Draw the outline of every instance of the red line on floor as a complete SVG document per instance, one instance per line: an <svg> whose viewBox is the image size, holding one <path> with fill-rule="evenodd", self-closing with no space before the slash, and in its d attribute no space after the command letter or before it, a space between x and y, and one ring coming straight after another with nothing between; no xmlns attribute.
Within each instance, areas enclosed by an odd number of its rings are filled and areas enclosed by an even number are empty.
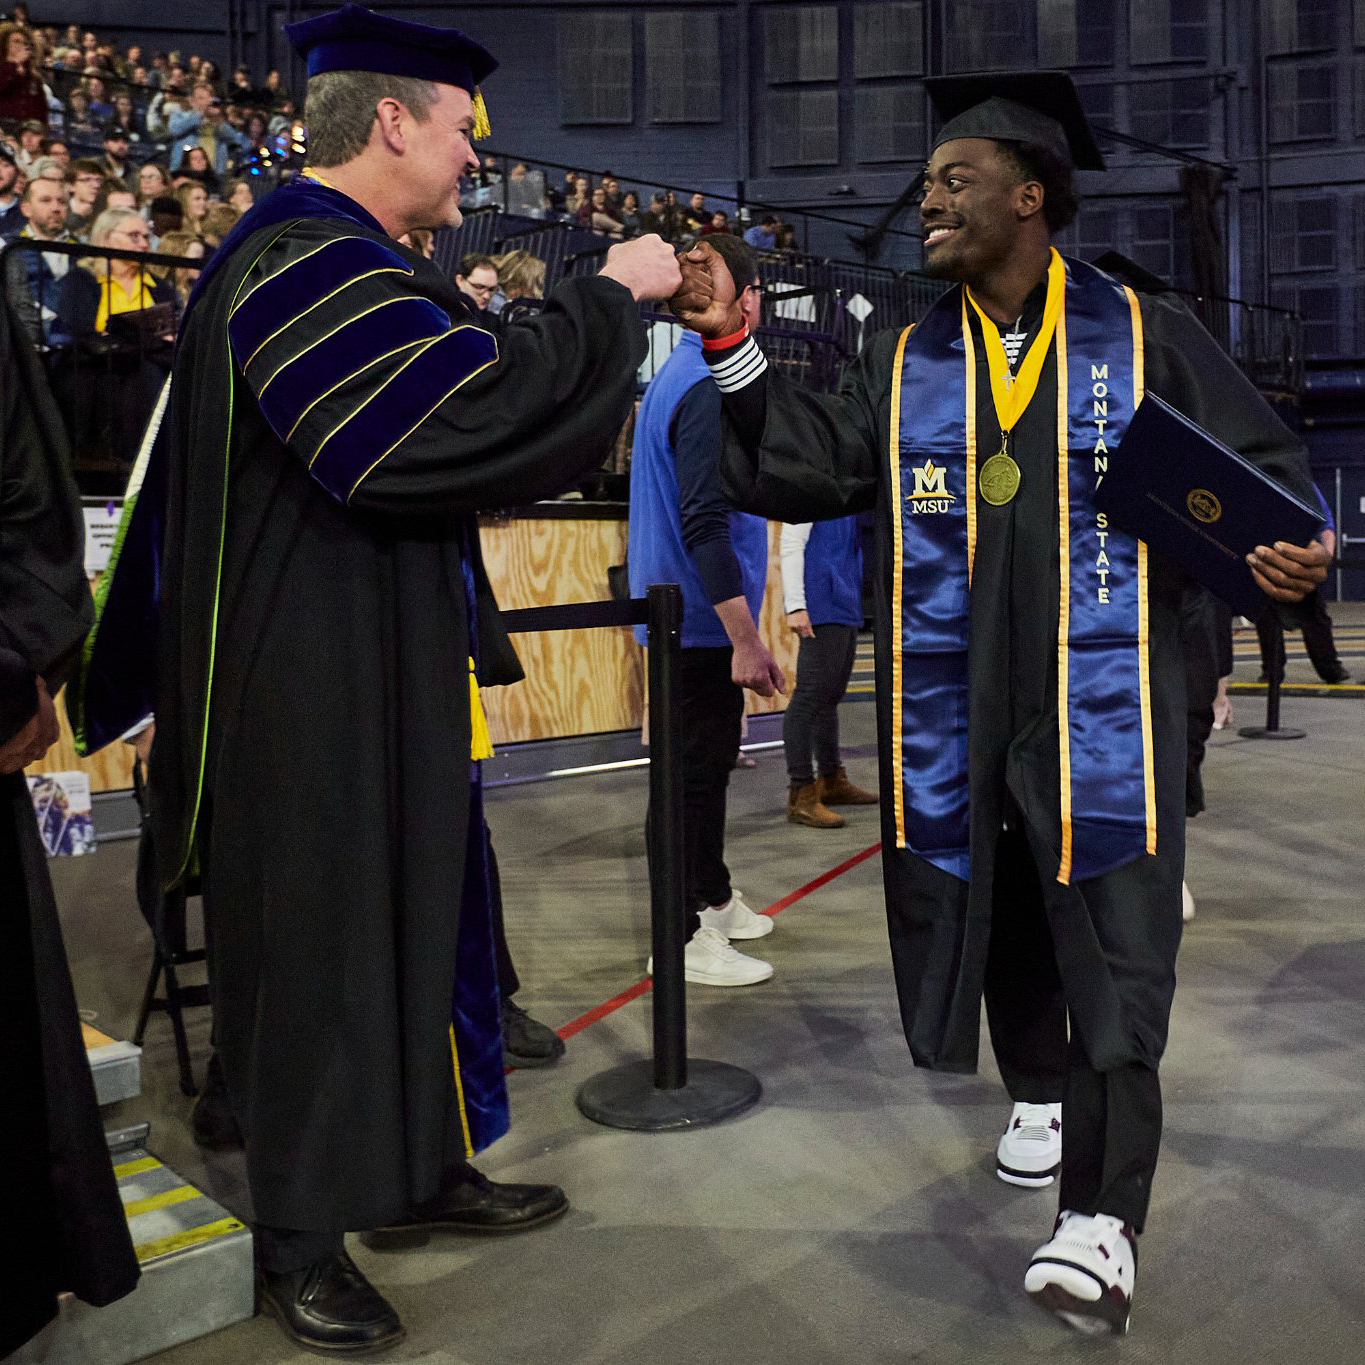
<svg viewBox="0 0 1365 1365"><path fill-rule="evenodd" d="M574 1019L557 1031L560 1038L566 1040L647 993L652 987L652 978L646 977L619 994ZM882 845L878 842L848 859L758 913L775 916L787 908L880 852Z"/></svg>

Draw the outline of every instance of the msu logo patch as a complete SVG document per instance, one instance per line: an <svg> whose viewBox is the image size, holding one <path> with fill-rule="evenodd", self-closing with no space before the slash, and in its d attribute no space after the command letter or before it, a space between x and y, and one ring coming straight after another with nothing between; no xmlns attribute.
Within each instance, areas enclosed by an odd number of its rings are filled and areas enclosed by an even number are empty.
<svg viewBox="0 0 1365 1365"><path fill-rule="evenodd" d="M913 514L926 514L947 512L956 498L946 488L946 468L935 465L931 458L921 467L911 467L914 478L914 490L904 498Z"/></svg>

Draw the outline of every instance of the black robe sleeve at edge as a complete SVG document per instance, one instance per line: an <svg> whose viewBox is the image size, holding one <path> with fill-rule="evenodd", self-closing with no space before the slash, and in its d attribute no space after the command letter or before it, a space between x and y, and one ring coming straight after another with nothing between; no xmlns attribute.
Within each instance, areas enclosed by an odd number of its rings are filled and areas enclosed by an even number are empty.
<svg viewBox="0 0 1365 1365"><path fill-rule="evenodd" d="M635 393L636 373L646 354L644 330L630 292L612 280L594 278L566 282L555 289L541 314L509 325L499 339L499 360L450 396L357 486L348 505L384 514L410 514L437 510L464 511L524 505L560 493L606 458L628 415Z"/></svg>
<svg viewBox="0 0 1365 1365"><path fill-rule="evenodd" d="M874 506L876 498L885 437L878 416L881 399L889 392L894 352L900 333L890 329L875 336L846 370L837 395L814 394L780 374L773 365L738 397L727 397L722 473L726 496L741 509L790 523L836 518ZM761 384L765 389L761 430L749 430L748 415L760 409L749 390Z"/></svg>
<svg viewBox="0 0 1365 1365"><path fill-rule="evenodd" d="M1317 505L1304 446L1272 410L1249 379L1180 301L1144 294L1140 298L1144 333L1145 387L1245 457L1299 498Z"/></svg>

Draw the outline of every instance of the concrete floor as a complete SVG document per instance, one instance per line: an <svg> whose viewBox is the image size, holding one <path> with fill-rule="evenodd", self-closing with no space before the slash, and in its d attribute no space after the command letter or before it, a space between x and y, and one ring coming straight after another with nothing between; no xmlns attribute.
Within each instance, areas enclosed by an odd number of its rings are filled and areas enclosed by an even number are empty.
<svg viewBox="0 0 1365 1365"><path fill-rule="evenodd" d="M1032 1307L1020 1289L1028 1254L1050 1231L1054 1195L1013 1189L994 1178L991 1155L1008 1108L985 1043L979 1078L947 1078L914 1071L898 1029L875 856L786 908L763 946L778 970L772 982L743 991L690 990L692 1054L745 1065L763 1079L764 1099L747 1115L713 1130L645 1137L593 1126L573 1106L576 1086L599 1070L647 1049L648 995L578 1033L558 1068L512 1076L513 1132L480 1160L492 1177L562 1182L575 1207L558 1225L511 1241L454 1240L405 1253L352 1252L405 1318L409 1339L386 1359L448 1365L702 1365L731 1360L767 1365L1123 1357L1131 1362L1358 1362L1365 1336L1365 1200L1365 922L1362 918L1361 816L1365 809L1365 707L1336 698L1293 698L1284 721L1308 729L1308 739L1284 745L1215 734L1205 768L1210 810L1191 824L1188 879L1199 908L1185 939L1165 1079L1166 1139L1139 1274L1132 1332L1122 1344L1076 1337ZM639 770L500 790L489 803L525 1006L557 1028L640 980L649 940L641 822L646 776ZM133 1026L150 944L132 902L133 847L124 843L53 865L80 1002L107 1032L126 1037ZM844 831L800 831L779 819L784 783L780 752L767 751L732 783L731 866L751 905L768 906L876 842L876 811L854 811ZM205 1158L189 1141L167 1022L154 1021L146 1044L143 1096L115 1108L114 1121L152 1120L152 1150L236 1211L248 1212L238 1156ZM280 1364L312 1360L260 1318L154 1358L162 1365ZM854 778L873 781L872 706L852 701L843 707L844 740ZM207 1054L203 1011L190 1025L198 1066ZM1258 718L1263 702L1238 698L1238 724Z"/></svg>

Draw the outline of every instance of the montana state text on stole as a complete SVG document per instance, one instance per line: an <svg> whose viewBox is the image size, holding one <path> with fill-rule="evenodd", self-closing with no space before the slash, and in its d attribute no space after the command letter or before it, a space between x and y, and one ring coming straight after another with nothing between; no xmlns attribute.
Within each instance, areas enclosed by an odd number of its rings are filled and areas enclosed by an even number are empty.
<svg viewBox="0 0 1365 1365"><path fill-rule="evenodd" d="M1056 878L1063 883L1101 875L1157 848L1148 637L1148 558L1146 546L1110 526L1092 502L1112 444L1120 440L1143 392L1142 322L1135 295L1096 269L1068 259L1061 312L1056 325L1059 570L1057 657L1061 846ZM901 334L895 357L888 450L894 499L892 569L893 794L897 844L965 881L969 868L967 708L970 582L977 535L977 363L964 289L942 297L917 326Z"/></svg>

